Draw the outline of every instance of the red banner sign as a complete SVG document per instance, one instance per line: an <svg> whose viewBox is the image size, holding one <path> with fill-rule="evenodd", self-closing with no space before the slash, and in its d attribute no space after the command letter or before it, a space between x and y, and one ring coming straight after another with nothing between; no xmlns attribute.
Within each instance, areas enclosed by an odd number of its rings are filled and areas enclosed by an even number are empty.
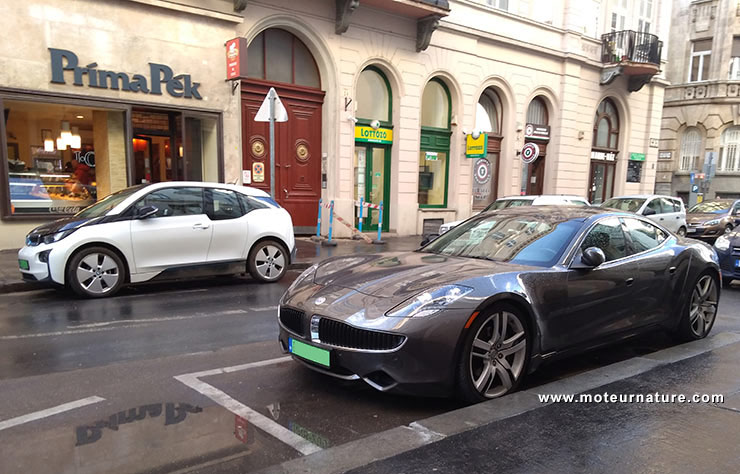
<svg viewBox="0 0 740 474"><path fill-rule="evenodd" d="M238 79L246 76L246 60L247 46L245 38L235 38L226 42L226 58L227 74L226 79L229 80Z"/></svg>

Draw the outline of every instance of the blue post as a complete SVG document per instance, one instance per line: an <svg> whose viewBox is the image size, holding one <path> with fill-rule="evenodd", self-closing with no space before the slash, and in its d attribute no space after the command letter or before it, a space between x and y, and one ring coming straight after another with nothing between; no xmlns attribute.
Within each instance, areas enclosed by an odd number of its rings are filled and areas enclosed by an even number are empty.
<svg viewBox="0 0 740 474"><path fill-rule="evenodd" d="M322 199L319 199L318 204L318 215L317 224L316 237L320 237L321 218L322 208Z"/></svg>
<svg viewBox="0 0 740 474"><path fill-rule="evenodd" d="M338 244L334 241L332 241L333 221L334 200L332 200L329 207L330 211L329 223L328 236L328 240L322 242L322 246L335 246Z"/></svg>
<svg viewBox="0 0 740 474"><path fill-rule="evenodd" d="M362 196L360 199L359 224L359 232L362 233L363 225L363 215L364 199Z"/></svg>
<svg viewBox="0 0 740 474"><path fill-rule="evenodd" d="M385 242L381 240L381 235L383 219L383 201L380 201L379 206L378 225L378 229L377 240L372 241L375 244L385 244Z"/></svg>

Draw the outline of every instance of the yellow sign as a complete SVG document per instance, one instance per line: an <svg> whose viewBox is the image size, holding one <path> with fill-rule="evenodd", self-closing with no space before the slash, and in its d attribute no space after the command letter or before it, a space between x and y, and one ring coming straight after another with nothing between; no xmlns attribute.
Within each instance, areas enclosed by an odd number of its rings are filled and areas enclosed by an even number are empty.
<svg viewBox="0 0 740 474"><path fill-rule="evenodd" d="M355 126L355 140L358 142L362 142L386 144L392 144L393 138L393 130L388 128L379 128L376 130L368 126Z"/></svg>
<svg viewBox="0 0 740 474"><path fill-rule="evenodd" d="M486 157L487 149L487 134L481 133L477 139L473 138L472 134L466 135L466 157L471 158L481 158Z"/></svg>

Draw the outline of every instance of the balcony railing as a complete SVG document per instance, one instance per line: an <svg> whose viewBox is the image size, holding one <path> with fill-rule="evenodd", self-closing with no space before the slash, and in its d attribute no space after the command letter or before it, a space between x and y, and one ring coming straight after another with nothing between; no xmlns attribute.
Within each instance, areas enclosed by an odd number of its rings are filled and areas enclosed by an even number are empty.
<svg viewBox="0 0 740 474"><path fill-rule="evenodd" d="M602 35L602 63L611 64L626 62L649 64L660 66L661 53L663 44L656 35L629 30L613 32Z"/></svg>

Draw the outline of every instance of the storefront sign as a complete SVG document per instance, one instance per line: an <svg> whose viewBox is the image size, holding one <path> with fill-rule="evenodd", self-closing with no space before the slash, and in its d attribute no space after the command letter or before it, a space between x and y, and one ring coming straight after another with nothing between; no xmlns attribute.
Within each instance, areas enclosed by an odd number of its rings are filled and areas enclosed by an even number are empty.
<svg viewBox="0 0 740 474"><path fill-rule="evenodd" d="M226 42L226 60L227 72L226 79L229 80L242 78L246 77L246 61L247 47L246 38L235 38Z"/></svg>
<svg viewBox="0 0 740 474"><path fill-rule="evenodd" d="M611 152L592 151L591 155L591 159L595 160L610 161L615 161L616 157L616 153L612 152Z"/></svg>
<svg viewBox="0 0 740 474"><path fill-rule="evenodd" d="M252 166L252 178L255 183L260 183L265 181L265 168L263 163L259 162L254 162Z"/></svg>
<svg viewBox="0 0 740 474"><path fill-rule="evenodd" d="M659 151L658 155L658 159L661 160L671 160L672 158L672 152L670 151Z"/></svg>
<svg viewBox="0 0 740 474"><path fill-rule="evenodd" d="M50 48L52 77L51 82L57 84L66 84L64 71L72 71L73 86L84 86L86 81L88 87L103 89L121 90L131 92L158 95L162 95L163 84L167 93L173 97L202 100L199 90L200 83L193 82L189 74L174 75L173 70L167 65L149 62L150 72L149 78L137 73L130 77L127 73L96 69L98 64L94 62L88 64L84 67L79 67L78 57L72 51Z"/></svg>
<svg viewBox="0 0 740 474"><path fill-rule="evenodd" d="M632 161L645 161L646 158L644 153L630 153L630 158L628 158Z"/></svg>
<svg viewBox="0 0 740 474"><path fill-rule="evenodd" d="M481 133L477 139L471 134L466 134L466 158L482 158L486 156L487 148L487 139L488 137L486 133Z"/></svg>
<svg viewBox="0 0 740 474"><path fill-rule="evenodd" d="M393 133L392 129L384 128L373 129L372 127L366 126L355 126L355 141L359 142L363 142L385 144L392 144L393 138Z"/></svg>
<svg viewBox="0 0 740 474"><path fill-rule="evenodd" d="M474 177L476 184L484 185L490 182L491 178L491 165L487 158L480 158L475 162Z"/></svg>
<svg viewBox="0 0 740 474"><path fill-rule="evenodd" d="M88 151L84 154L80 151L75 151L74 156L75 160L92 168L96 167L95 166L95 155L94 151Z"/></svg>
<svg viewBox="0 0 740 474"><path fill-rule="evenodd" d="M534 162L538 158L540 150L537 144L533 143L526 143L522 149L521 153L522 161L527 164Z"/></svg>
<svg viewBox="0 0 740 474"><path fill-rule="evenodd" d="M545 125L539 125L527 123L525 127L525 138L544 140L548 140L549 138L550 127Z"/></svg>
<svg viewBox="0 0 740 474"><path fill-rule="evenodd" d="M438 161L438 153L436 152L432 152L429 151L425 152L425 160L428 161Z"/></svg>

